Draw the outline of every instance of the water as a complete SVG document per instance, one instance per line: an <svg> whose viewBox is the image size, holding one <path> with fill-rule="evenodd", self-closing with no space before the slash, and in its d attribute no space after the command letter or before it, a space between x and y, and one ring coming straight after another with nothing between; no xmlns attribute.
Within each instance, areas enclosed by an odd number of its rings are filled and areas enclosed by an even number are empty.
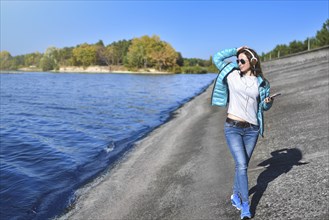
<svg viewBox="0 0 329 220"><path fill-rule="evenodd" d="M164 75L158 76L148 75L92 74L62 74L40 73L28 73L24 74L1 74L1 106L0 110L1 122L0 138L1 144L0 153L0 219L48 219L60 214L72 202L75 191L104 171L125 152L132 147L134 142L168 120L171 112L204 90L215 78L216 74L190 75Z"/></svg>

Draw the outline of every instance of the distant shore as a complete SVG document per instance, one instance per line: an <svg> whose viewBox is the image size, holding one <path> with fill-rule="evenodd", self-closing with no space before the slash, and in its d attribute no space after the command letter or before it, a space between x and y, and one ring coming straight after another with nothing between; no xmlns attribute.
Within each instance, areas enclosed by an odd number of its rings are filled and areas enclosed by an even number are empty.
<svg viewBox="0 0 329 220"><path fill-rule="evenodd" d="M110 66L112 67L104 66L90 66L85 68L76 66L63 66L65 67L60 67L59 70L52 70L48 72L57 73L107 73L112 74L110 73L121 74L156 74L154 75L163 74L175 74L171 72L161 71L151 68L147 68L139 69L132 71L122 66ZM21 68L16 71L10 70L1 70L0 73L14 73L35 72L44 72L40 69L35 67L23 67L25 68Z"/></svg>
<svg viewBox="0 0 329 220"><path fill-rule="evenodd" d="M86 68L73 66L69 66L65 67L59 67L61 68L57 71L51 71L54 72L59 72L78 73L127 73L150 74L171 74L170 72L160 71L151 68L143 69L139 69L135 71L131 71L126 68L122 66L110 66L112 67L104 66L90 66Z"/></svg>

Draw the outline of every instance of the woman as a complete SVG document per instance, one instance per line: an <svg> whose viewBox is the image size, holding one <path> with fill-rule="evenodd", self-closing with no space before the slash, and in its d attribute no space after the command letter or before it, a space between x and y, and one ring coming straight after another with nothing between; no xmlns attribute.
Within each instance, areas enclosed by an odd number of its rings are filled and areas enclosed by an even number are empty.
<svg viewBox="0 0 329 220"><path fill-rule="evenodd" d="M232 205L241 211L241 219L247 219L251 217L248 193L248 181L247 172L248 164L257 141L259 135L263 136L264 127L263 116L263 111L270 109L274 100L269 97L270 91L270 83L265 79L261 69L259 57L255 51L245 46L242 47L229 49L221 51L214 55L213 60L220 72L216 80L212 96L212 105L223 106L228 106L227 117L224 128L225 132L226 141L235 162L235 175L233 189L233 193L231 197ZM229 63L223 61L231 56L238 56L237 63L233 62Z"/></svg>

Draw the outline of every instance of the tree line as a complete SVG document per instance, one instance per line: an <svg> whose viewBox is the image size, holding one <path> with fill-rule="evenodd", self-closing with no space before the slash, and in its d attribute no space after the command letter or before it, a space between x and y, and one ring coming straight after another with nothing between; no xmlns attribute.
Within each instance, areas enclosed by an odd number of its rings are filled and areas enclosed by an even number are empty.
<svg viewBox="0 0 329 220"><path fill-rule="evenodd" d="M61 67L68 66L81 66L85 68L95 65L104 66L108 66L110 71L112 66L125 66L128 70L136 71L142 68L146 69L153 68L160 71L165 71L179 73L207 73L215 68L212 64L211 59L205 60L194 58L183 58L180 52L178 52L168 43L161 40L159 36L154 35L150 37L146 35L139 38L135 38L131 40L121 40L105 46L102 40L94 44L81 44L74 47L66 47L62 48L50 47L42 54L38 52L17 56L13 56L7 51L1 51L0 57L1 65L1 69L6 70L16 70L23 67L38 68L44 71L57 70Z"/></svg>
<svg viewBox="0 0 329 220"><path fill-rule="evenodd" d="M168 43L162 40L157 35L149 36L146 35L141 37L128 40L121 40L105 46L102 40L94 44L81 44L74 47L66 47L62 48L50 47L46 49L45 53L36 52L23 55L13 56L7 51L0 51L0 70L17 70L24 67L40 69L44 71L57 70L61 67L70 66L81 66L85 68L93 65L108 66L110 70L112 66L124 66L129 70L136 71L139 69L146 69L153 68L162 71L181 73L196 73L219 72L212 62L212 57L206 60L195 58L183 58L180 52L178 52ZM271 51L267 53L262 53L261 60L264 61L311 49L329 45L329 18L323 25L321 29L317 32L315 37L308 38L303 41L292 41L288 45L282 44L278 45Z"/></svg>
<svg viewBox="0 0 329 220"><path fill-rule="evenodd" d="M261 60L264 61L282 57L287 55L296 53L304 51L318 48L324 46L329 45L329 19L327 19L323 24L321 29L317 32L315 37L310 37L306 39L303 41L297 41L295 40L291 42L287 45L288 44L281 44L277 45L274 49L267 53L262 53L261 56Z"/></svg>

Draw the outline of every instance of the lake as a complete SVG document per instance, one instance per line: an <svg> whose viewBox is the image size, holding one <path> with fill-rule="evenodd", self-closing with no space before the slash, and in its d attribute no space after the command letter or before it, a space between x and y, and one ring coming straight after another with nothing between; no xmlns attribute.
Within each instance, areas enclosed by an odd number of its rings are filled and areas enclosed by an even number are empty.
<svg viewBox="0 0 329 220"><path fill-rule="evenodd" d="M170 119L172 112L208 88L217 75L213 74L142 75L126 74L81 74L26 73L22 74L0 74L1 83L0 130L0 187L0 219L49 219L61 214L74 200L75 191L101 174L117 161L126 152L133 147L135 142L146 136L150 132Z"/></svg>

